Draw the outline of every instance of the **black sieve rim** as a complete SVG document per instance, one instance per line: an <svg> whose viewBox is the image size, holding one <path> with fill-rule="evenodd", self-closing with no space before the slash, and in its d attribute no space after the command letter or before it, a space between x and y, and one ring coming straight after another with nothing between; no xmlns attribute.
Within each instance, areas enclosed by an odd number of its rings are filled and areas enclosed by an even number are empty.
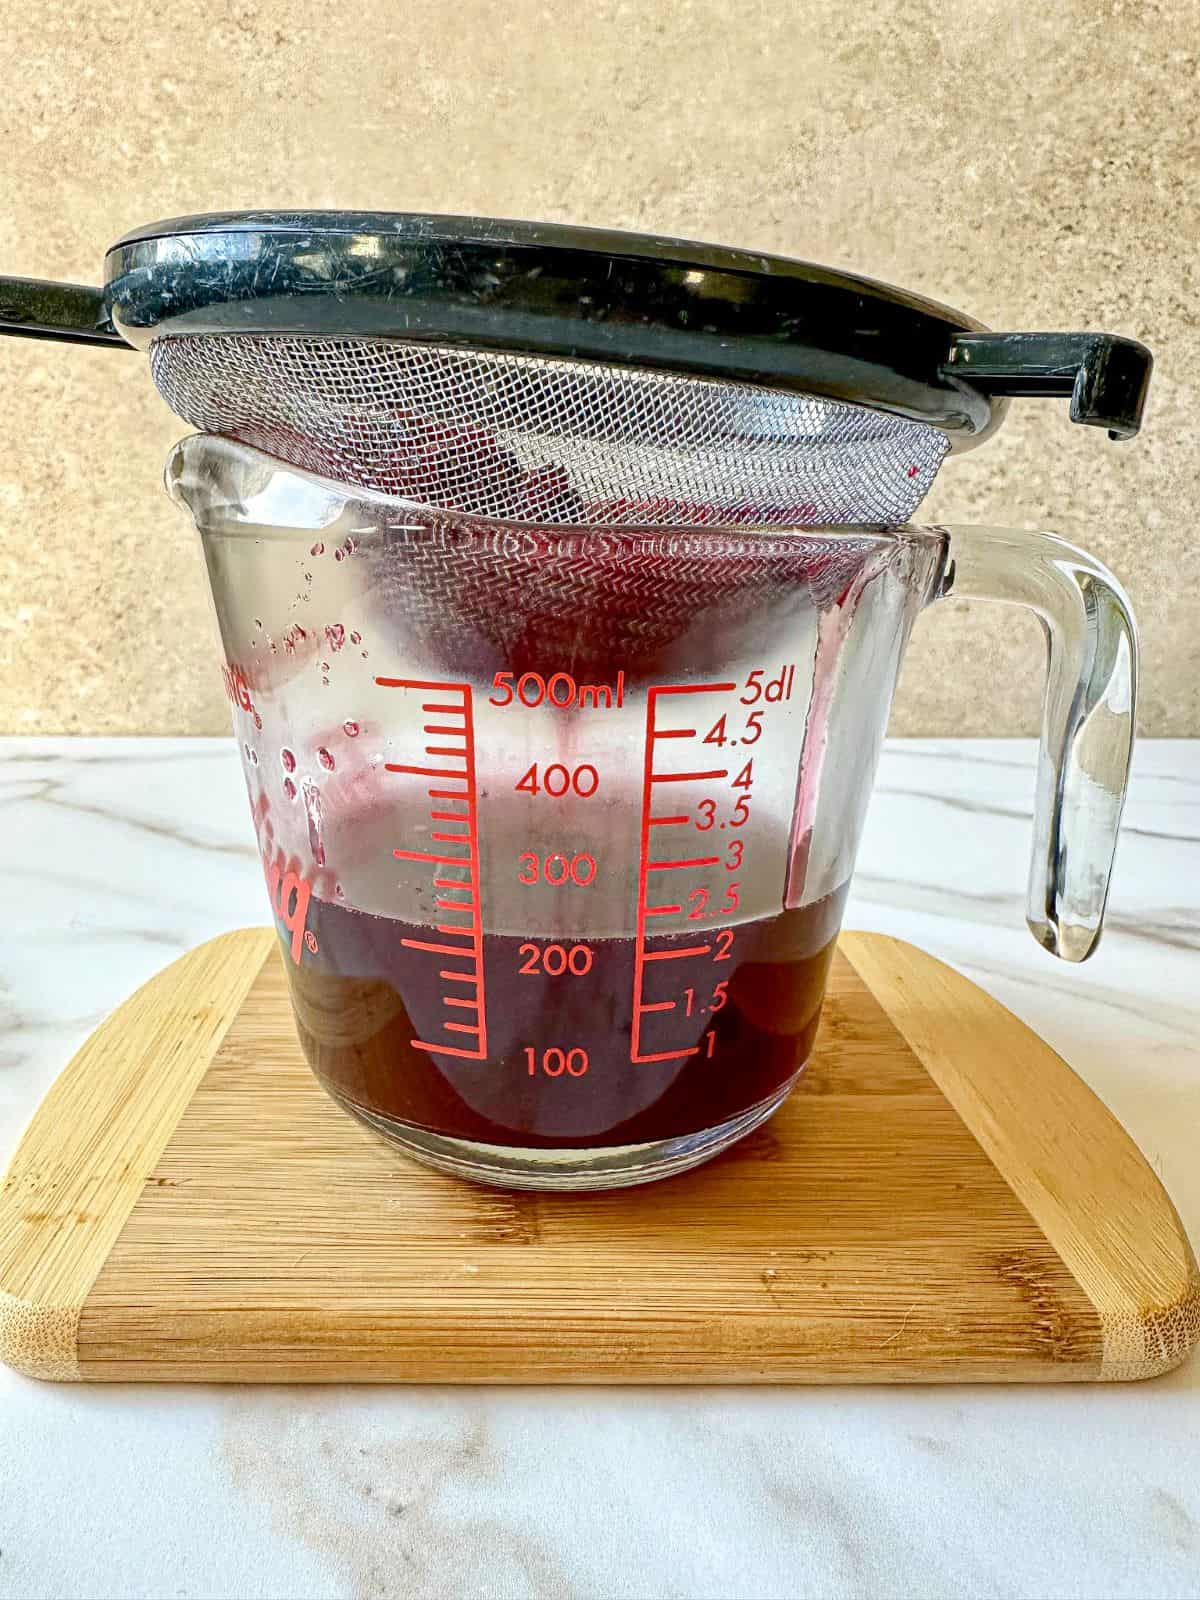
<svg viewBox="0 0 1200 1600"><path fill-rule="evenodd" d="M893 413L943 430L957 450L981 441L1001 422L1009 396L1070 396L1072 419L1126 438L1138 432L1152 363L1149 350L1134 340L1102 333L994 333L961 312L868 278L777 256L655 236L536 222L392 212L259 210L174 218L132 230L108 250L104 290L0 278L0 332L144 348L157 337L230 333L403 340L636 366L819 396Z"/></svg>
<svg viewBox="0 0 1200 1600"><path fill-rule="evenodd" d="M661 237L547 223L410 213L253 211L171 219L130 231L107 254L107 291L114 325L130 343L143 347L156 337L227 332L385 338L623 364L813 394L882 409L940 428L964 444L986 437L1002 418L1005 402L942 370L957 334L984 332L982 324L947 307L863 277L776 256Z"/></svg>

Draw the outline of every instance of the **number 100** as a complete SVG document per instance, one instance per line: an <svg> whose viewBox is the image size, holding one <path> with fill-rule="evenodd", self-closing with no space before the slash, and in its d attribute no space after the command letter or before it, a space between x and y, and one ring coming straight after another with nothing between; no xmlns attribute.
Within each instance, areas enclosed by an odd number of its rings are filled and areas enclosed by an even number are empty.
<svg viewBox="0 0 1200 1600"><path fill-rule="evenodd" d="M577 1078L585 1075L588 1070L589 1060L587 1050L577 1047L565 1051L557 1047L548 1047L539 1052L533 1047L525 1047L528 1075L535 1076L540 1072L545 1075L554 1078L566 1075Z"/></svg>

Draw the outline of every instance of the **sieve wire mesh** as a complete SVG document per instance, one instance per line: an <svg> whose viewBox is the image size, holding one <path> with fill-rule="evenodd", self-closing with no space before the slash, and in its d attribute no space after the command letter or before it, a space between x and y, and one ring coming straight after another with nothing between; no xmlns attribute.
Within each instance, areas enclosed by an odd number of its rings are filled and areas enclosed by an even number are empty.
<svg viewBox="0 0 1200 1600"><path fill-rule="evenodd" d="M949 446L945 435L931 426L833 400L626 366L439 347L395 340L235 334L159 338L149 349L153 378L170 409L205 433L236 439L303 470L435 508L540 525L715 526L893 525L907 521L927 492Z"/></svg>

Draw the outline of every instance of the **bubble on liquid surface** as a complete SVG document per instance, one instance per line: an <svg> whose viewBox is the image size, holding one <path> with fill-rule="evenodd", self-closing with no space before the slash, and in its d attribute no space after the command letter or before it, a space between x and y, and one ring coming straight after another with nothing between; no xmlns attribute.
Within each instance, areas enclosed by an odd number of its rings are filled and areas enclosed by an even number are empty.
<svg viewBox="0 0 1200 1600"><path fill-rule="evenodd" d="M329 750L324 747L319 747L317 753L319 762L324 769L331 771L335 769L335 759Z"/></svg>
<svg viewBox="0 0 1200 1600"><path fill-rule="evenodd" d="M290 773L295 771L296 767L296 758L293 752L287 747L282 747L280 751L281 762L286 772Z"/></svg>
<svg viewBox="0 0 1200 1600"><path fill-rule="evenodd" d="M325 857L322 833L322 806L320 793L316 784L306 779L303 783L303 796L308 825L308 832L310 848L314 862L319 867L325 867Z"/></svg>
<svg viewBox="0 0 1200 1600"><path fill-rule="evenodd" d="M357 737L360 731L359 725L356 721L347 720L343 725L343 731L349 738Z"/></svg>
<svg viewBox="0 0 1200 1600"><path fill-rule="evenodd" d="M345 643L345 626L339 623L326 626L324 631L330 650L336 653L342 649Z"/></svg>
<svg viewBox="0 0 1200 1600"><path fill-rule="evenodd" d="M297 791L293 780L289 777L285 777L283 784L283 789L286 796L289 800L295 800Z"/></svg>

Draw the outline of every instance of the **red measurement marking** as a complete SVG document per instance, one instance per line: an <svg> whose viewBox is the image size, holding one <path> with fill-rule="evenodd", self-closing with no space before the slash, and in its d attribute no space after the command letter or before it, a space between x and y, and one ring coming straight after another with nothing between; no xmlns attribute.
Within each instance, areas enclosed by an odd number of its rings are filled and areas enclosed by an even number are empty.
<svg viewBox="0 0 1200 1600"><path fill-rule="evenodd" d="M390 763L385 763L385 770L392 773L451 778L465 778L467 774L444 769L437 769L413 765Z"/></svg>
<svg viewBox="0 0 1200 1600"><path fill-rule="evenodd" d="M633 1002L634 1008L631 1028L630 1059L634 1064L641 1059L641 1011L646 953L645 942L651 787L653 779L653 729L657 697L654 687L648 690L646 718L647 724L644 749L642 799L642 822L640 839Z"/></svg>
<svg viewBox="0 0 1200 1600"><path fill-rule="evenodd" d="M653 783L691 781L703 781L720 779L728 776L728 769L712 769L714 770L658 774L652 774L647 781Z"/></svg>
<svg viewBox="0 0 1200 1600"><path fill-rule="evenodd" d="M438 975L442 982L468 985L476 991L473 999L443 996L444 1006L476 1010L479 1019L473 1023L442 1021L441 1033L470 1035L474 1042L468 1047L435 1040L411 1040L412 1048L463 1059L483 1060L488 1056L479 873L477 799L472 690L469 684L376 677L379 687L433 692L433 699L421 702L423 713L461 719L462 725L425 724L426 735L462 738L461 746L424 746L426 756L462 759L462 770L387 762L384 769L390 773L447 780L462 785L457 789L429 787L426 792L430 800L464 802L464 811L433 810L429 813L431 822L462 822L462 831L431 832L431 843L463 843L462 855L394 848L394 859L456 866L462 874L458 877L434 876L433 887L458 890L463 898L437 898L434 904L439 911L465 914L465 924L434 924L434 933L465 941L460 945L415 939L402 939L403 947L471 962L471 971L440 969Z"/></svg>
<svg viewBox="0 0 1200 1600"><path fill-rule="evenodd" d="M669 998L650 1002L645 998L645 975L648 962L685 960L711 956L714 946L708 942L683 947L654 950L647 948L647 926L650 918L681 913L682 903L649 904L648 885L651 872L700 870L720 864L720 856L651 860L650 831L653 826L685 826L693 820L687 813L651 815L651 804L655 784L717 781L729 777L729 768L660 772L655 770L655 750L658 740L695 738L697 728L659 728L656 721L660 697L672 695L736 693L736 682L702 684L653 686L648 689L643 769L641 834L640 838L633 1005L629 1059L635 1064L682 1060L700 1053L700 1045L687 1043L676 1049L649 1049L644 1041L643 1024L645 1017L679 1012L678 1001Z"/></svg>
<svg viewBox="0 0 1200 1600"><path fill-rule="evenodd" d="M467 698L468 707L471 690L469 685L390 678L376 676L375 683L381 687L429 690L446 690L462 692ZM464 706L460 705L452 709L465 710Z"/></svg>
<svg viewBox="0 0 1200 1600"><path fill-rule="evenodd" d="M400 942L402 946L416 950L458 956L469 956L473 954L473 948L451 946L440 943L403 938ZM456 930L454 932L467 932L467 930Z"/></svg>
<svg viewBox="0 0 1200 1600"><path fill-rule="evenodd" d="M732 691L737 688L737 684L732 682L721 682L704 684L686 685L654 686L649 692L656 697L666 695L727 692Z"/></svg>
<svg viewBox="0 0 1200 1600"><path fill-rule="evenodd" d="M416 1040L411 1041L412 1047L447 1056L472 1060L483 1059L486 1053L485 1048L485 1035L481 1035L479 1048L466 1049L443 1044L431 1044ZM450 1023L443 1026L449 1027Z"/></svg>
<svg viewBox="0 0 1200 1600"><path fill-rule="evenodd" d="M404 851L397 849L393 849L392 855L397 859L404 860L427 861L437 863L459 864L468 865L470 860L470 856L453 856L423 852Z"/></svg>

